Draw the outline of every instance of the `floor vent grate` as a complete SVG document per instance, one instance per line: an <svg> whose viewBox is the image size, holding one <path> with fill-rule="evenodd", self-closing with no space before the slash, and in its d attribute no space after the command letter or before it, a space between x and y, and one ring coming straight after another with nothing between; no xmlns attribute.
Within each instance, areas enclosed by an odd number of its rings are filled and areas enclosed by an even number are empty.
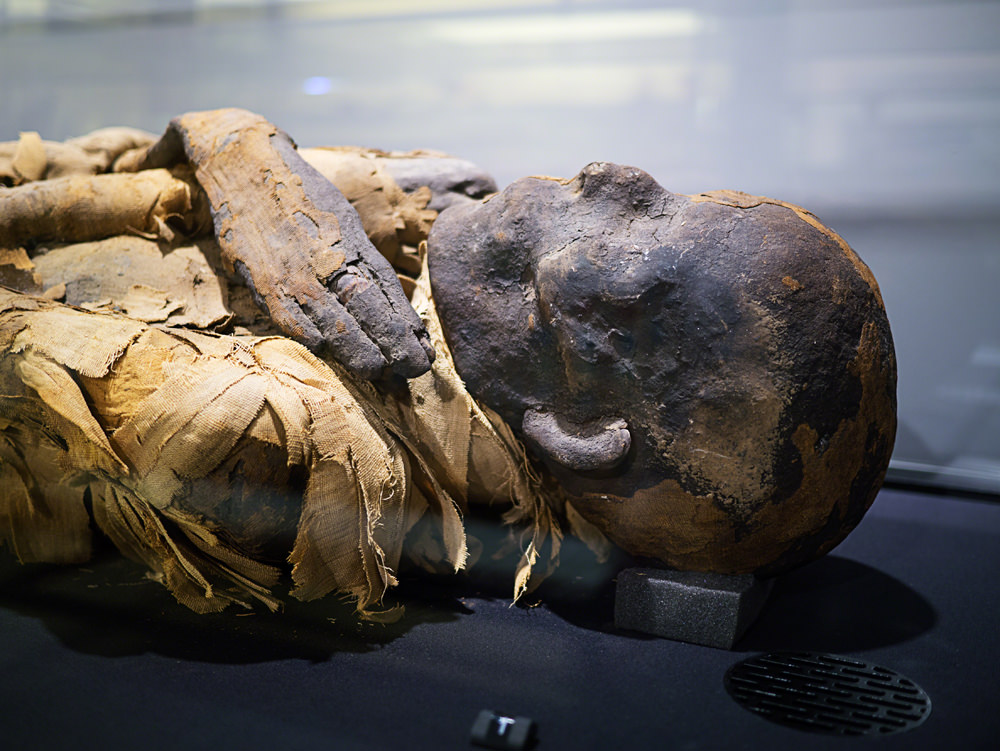
<svg viewBox="0 0 1000 751"><path fill-rule="evenodd" d="M909 730L921 724L931 713L931 702L926 693L913 681L887 668L855 659L832 655L811 653L775 653L752 658L741 662L730 668L725 677L726 690L742 706L774 722L812 732L851 736L885 735Z"/></svg>

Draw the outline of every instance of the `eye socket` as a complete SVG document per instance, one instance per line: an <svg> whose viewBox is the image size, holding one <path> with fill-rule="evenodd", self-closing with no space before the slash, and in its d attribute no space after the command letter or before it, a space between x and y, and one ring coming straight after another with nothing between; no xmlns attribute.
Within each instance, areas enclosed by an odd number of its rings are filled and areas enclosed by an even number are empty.
<svg viewBox="0 0 1000 751"><path fill-rule="evenodd" d="M618 329L612 329L609 333L608 337L611 344L618 356L624 358L631 358L635 352L636 346L635 338L631 332Z"/></svg>

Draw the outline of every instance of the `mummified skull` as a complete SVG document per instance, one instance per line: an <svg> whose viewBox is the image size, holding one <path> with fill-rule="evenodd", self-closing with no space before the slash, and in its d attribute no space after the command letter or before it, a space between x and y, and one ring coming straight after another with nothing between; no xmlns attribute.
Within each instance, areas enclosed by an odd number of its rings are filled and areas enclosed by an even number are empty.
<svg viewBox="0 0 1000 751"><path fill-rule="evenodd" d="M428 245L433 291L456 365L472 394L504 416L562 485L575 508L627 551L680 568L733 573L776 573L829 551L859 522L881 485L894 440L896 366L888 322L875 278L846 243L807 212L780 202L728 191L687 197L669 192L639 169L595 162L570 181L527 177L485 202L446 210L434 225Z"/></svg>

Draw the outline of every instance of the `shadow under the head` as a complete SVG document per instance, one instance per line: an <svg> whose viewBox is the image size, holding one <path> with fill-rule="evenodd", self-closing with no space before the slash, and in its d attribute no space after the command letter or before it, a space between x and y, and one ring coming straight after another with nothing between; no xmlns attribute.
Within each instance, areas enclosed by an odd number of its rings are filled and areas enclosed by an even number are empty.
<svg viewBox="0 0 1000 751"><path fill-rule="evenodd" d="M795 651L852 652L895 645L908 641L930 630L937 621L937 614L928 600L904 583L868 565L837 556L829 555L777 578L772 592L759 617L735 647L737 651Z"/></svg>
<svg viewBox="0 0 1000 751"><path fill-rule="evenodd" d="M917 637L933 628L939 617L929 601L906 584L868 565L845 558L829 555L776 578L773 589L758 618L734 647L734 651L797 651L852 652L900 644ZM614 624L614 604L617 573L625 568L650 563L634 560L618 550L606 564L595 564L592 555L577 540L568 540L560 567L535 593L524 598L528 605L537 600L561 618L578 627L640 639L658 638L631 631L619 631Z"/></svg>

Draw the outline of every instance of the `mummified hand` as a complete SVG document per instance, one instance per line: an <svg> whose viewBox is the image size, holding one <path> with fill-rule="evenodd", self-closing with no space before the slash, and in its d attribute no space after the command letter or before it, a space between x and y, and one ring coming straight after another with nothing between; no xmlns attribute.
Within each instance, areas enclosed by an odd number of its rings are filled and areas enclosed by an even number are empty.
<svg viewBox="0 0 1000 751"><path fill-rule="evenodd" d="M316 351L327 351L357 375L371 379L390 372L412 378L428 370L434 355L427 332L406 298L392 268L366 237L359 217L339 190L302 159L289 137L264 118L237 108L184 114L171 122L162 138L148 152L139 168L165 167L186 159L194 168L197 179L207 196L224 262L243 278L260 306L288 335Z"/></svg>

